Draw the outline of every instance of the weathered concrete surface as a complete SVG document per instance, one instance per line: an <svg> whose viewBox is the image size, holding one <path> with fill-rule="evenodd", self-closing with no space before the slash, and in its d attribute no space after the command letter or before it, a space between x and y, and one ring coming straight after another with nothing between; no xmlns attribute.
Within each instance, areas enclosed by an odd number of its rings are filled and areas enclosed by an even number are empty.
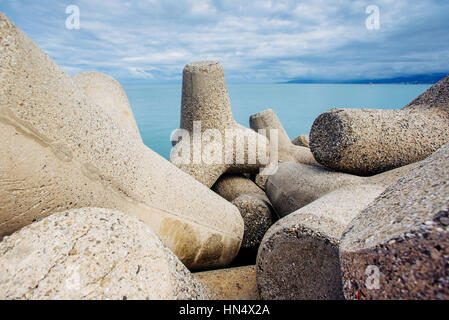
<svg viewBox="0 0 449 320"><path fill-rule="evenodd" d="M257 260L257 280L260 294L262 299L290 300L343 299L340 262L339 255L340 239L350 222L371 202L385 189L377 185L358 185L356 186L347 186L326 195L275 223L266 234L259 249Z"/></svg>
<svg viewBox="0 0 449 320"><path fill-rule="evenodd" d="M371 177L362 177L334 171L322 167L306 165L294 162L280 163L276 174L269 176L265 186L266 193L277 213L281 218L297 210L318 199L322 196L332 191L345 186L364 184L378 184L385 188L407 173L410 170L418 166L419 163L412 164L376 175Z"/></svg>
<svg viewBox="0 0 449 320"><path fill-rule="evenodd" d="M259 300L259 297L256 280L256 266L247 266L245 267L240 267L227 269L223 269L203 272L193 274L194 277L206 287L208 288L211 295L211 300Z"/></svg>
<svg viewBox="0 0 449 320"><path fill-rule="evenodd" d="M417 168L391 186L353 221L343 239L340 252L343 271L344 291L347 299L449 299L449 227L449 144L446 144Z"/></svg>
<svg viewBox="0 0 449 320"><path fill-rule="evenodd" d="M111 77L105 74L97 72L81 72L71 77L77 85L82 89L85 95L89 97L92 102L97 104L102 107L104 111L122 127L124 132L129 135L129 139L135 139L141 141L141 136L126 94L121 84Z"/></svg>
<svg viewBox="0 0 449 320"><path fill-rule="evenodd" d="M256 194L264 196L265 192L259 188L256 184L249 179L242 175L234 174L225 174L219 178L212 188L214 191L227 200L231 202L236 198L241 195L248 194Z"/></svg>
<svg viewBox="0 0 449 320"><path fill-rule="evenodd" d="M360 175L371 175L423 160L449 141L449 75L436 84L409 105L401 110L345 109L333 109L320 115L313 124L310 135L310 142L311 150L316 160L325 166L335 170Z"/></svg>
<svg viewBox="0 0 449 320"><path fill-rule="evenodd" d="M292 143L295 145L310 148L310 142L309 135L301 135L296 138L292 140Z"/></svg>
<svg viewBox="0 0 449 320"><path fill-rule="evenodd" d="M253 130L257 131L262 129L267 130L267 136L271 143L273 137L271 137L270 129L276 129L277 131L278 157L280 162L287 162L292 161L307 164L314 165L318 164L314 158L309 148L294 145L288 136L276 114L272 109L268 109L259 113L255 114L250 117L250 126Z"/></svg>
<svg viewBox="0 0 449 320"><path fill-rule="evenodd" d="M276 216L271 204L266 195L254 194L243 194L233 200L232 202L239 210L242 216L244 223L244 233L241 248L254 248L256 251L266 232L274 223Z"/></svg>
<svg viewBox="0 0 449 320"><path fill-rule="evenodd" d="M134 217L115 211L97 208L85 208L57 213L26 227L0 242L0 299L64 300L69 299L121 300L126 299L203 299L210 298L207 289L192 277L190 273L180 261L157 237L149 227Z"/></svg>
<svg viewBox="0 0 449 320"><path fill-rule="evenodd" d="M218 179L212 189L224 198L236 206L239 210L244 222L244 233L241 248L254 248L256 251L265 233L271 226L277 216L270 202L265 193L253 182L249 179L241 175L233 175L225 174Z"/></svg>
<svg viewBox="0 0 449 320"><path fill-rule="evenodd" d="M243 234L243 220L235 207L152 151L136 139L130 139L123 126L110 116L105 107L93 102L70 77L2 14L0 14L0 129L1 133L0 152L0 238L52 213L72 208L93 207L105 207L136 216L149 225L169 248L190 268L203 268L223 266L231 262L239 250Z"/></svg>
<svg viewBox="0 0 449 320"><path fill-rule="evenodd" d="M182 99L180 129L189 132L189 137L176 136L176 144L172 151L170 161L208 187L212 187L219 177L225 173L258 173L261 167L270 164L270 150L268 140L263 136L236 123L232 114L223 68L218 62L206 61L188 64L184 69L183 78Z"/></svg>
<svg viewBox="0 0 449 320"><path fill-rule="evenodd" d="M254 181L261 189L265 191L266 189L266 183L270 175L267 175L257 174L255 177Z"/></svg>

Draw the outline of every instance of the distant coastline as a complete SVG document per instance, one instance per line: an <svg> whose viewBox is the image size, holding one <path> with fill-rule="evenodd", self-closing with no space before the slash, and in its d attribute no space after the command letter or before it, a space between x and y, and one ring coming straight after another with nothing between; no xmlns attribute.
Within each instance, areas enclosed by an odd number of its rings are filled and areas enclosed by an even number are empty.
<svg viewBox="0 0 449 320"><path fill-rule="evenodd" d="M445 73L423 74L416 75L396 77L390 78L368 79L337 80L323 79L293 79L283 83L300 84L435 84L446 76L447 76L449 72Z"/></svg>

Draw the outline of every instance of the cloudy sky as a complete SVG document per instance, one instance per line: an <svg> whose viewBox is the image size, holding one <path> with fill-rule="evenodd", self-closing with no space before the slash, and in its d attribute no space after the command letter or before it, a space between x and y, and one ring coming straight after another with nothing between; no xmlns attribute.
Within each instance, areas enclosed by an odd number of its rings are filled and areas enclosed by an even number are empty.
<svg viewBox="0 0 449 320"><path fill-rule="evenodd" d="M228 79L236 81L282 81L296 78L311 79L349 79L378 78L449 71L449 0L355 0L312 0L308 1L282 0L139 0L135 1L115 0L0 0L0 9L33 40L70 74L92 70L105 72L121 80L162 81L180 80L183 67L189 62L203 60L218 60L223 64ZM66 29L67 8L74 4L80 9L80 29ZM379 29L367 29L366 20L373 22L365 9L372 4L379 8Z"/></svg>

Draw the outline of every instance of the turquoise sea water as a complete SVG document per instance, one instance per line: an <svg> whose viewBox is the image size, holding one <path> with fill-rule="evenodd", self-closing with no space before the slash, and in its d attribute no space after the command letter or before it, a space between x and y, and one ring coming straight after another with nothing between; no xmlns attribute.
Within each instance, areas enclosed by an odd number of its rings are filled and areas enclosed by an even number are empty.
<svg viewBox="0 0 449 320"><path fill-rule="evenodd" d="M367 85L333 84L245 84L231 83L228 87L232 110L236 121L249 128L249 116L269 108L275 110L291 139L301 134L308 134L315 118L322 113L334 107L357 108L375 108L390 109L401 108L428 89L431 85ZM179 127L181 98L181 84L125 84L124 87L127 94L144 142L149 147L167 159L171 150L170 138L172 131Z"/></svg>

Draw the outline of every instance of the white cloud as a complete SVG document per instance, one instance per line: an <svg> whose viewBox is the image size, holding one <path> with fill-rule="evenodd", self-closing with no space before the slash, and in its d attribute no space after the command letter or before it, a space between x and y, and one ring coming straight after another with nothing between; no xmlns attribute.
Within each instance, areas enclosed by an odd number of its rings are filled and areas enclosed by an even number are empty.
<svg viewBox="0 0 449 320"><path fill-rule="evenodd" d="M65 30L65 4L55 0L46 1L45 5L37 2L15 0L6 2L4 12L69 73L92 70L106 72L120 79L151 79L155 81L171 79L180 79L183 66L192 61L215 59L223 62L228 78L273 81L305 76L317 78L322 77L349 78L357 76L371 77L413 72L422 73L447 70L449 34L449 2L434 0L423 2L412 2L405 0L375 0L381 12L381 29L374 32L365 29L365 8L373 1L313 0L268 0L244 2L240 0L140 0L136 1L114 0L84 0L72 1L81 9L81 30Z"/></svg>

